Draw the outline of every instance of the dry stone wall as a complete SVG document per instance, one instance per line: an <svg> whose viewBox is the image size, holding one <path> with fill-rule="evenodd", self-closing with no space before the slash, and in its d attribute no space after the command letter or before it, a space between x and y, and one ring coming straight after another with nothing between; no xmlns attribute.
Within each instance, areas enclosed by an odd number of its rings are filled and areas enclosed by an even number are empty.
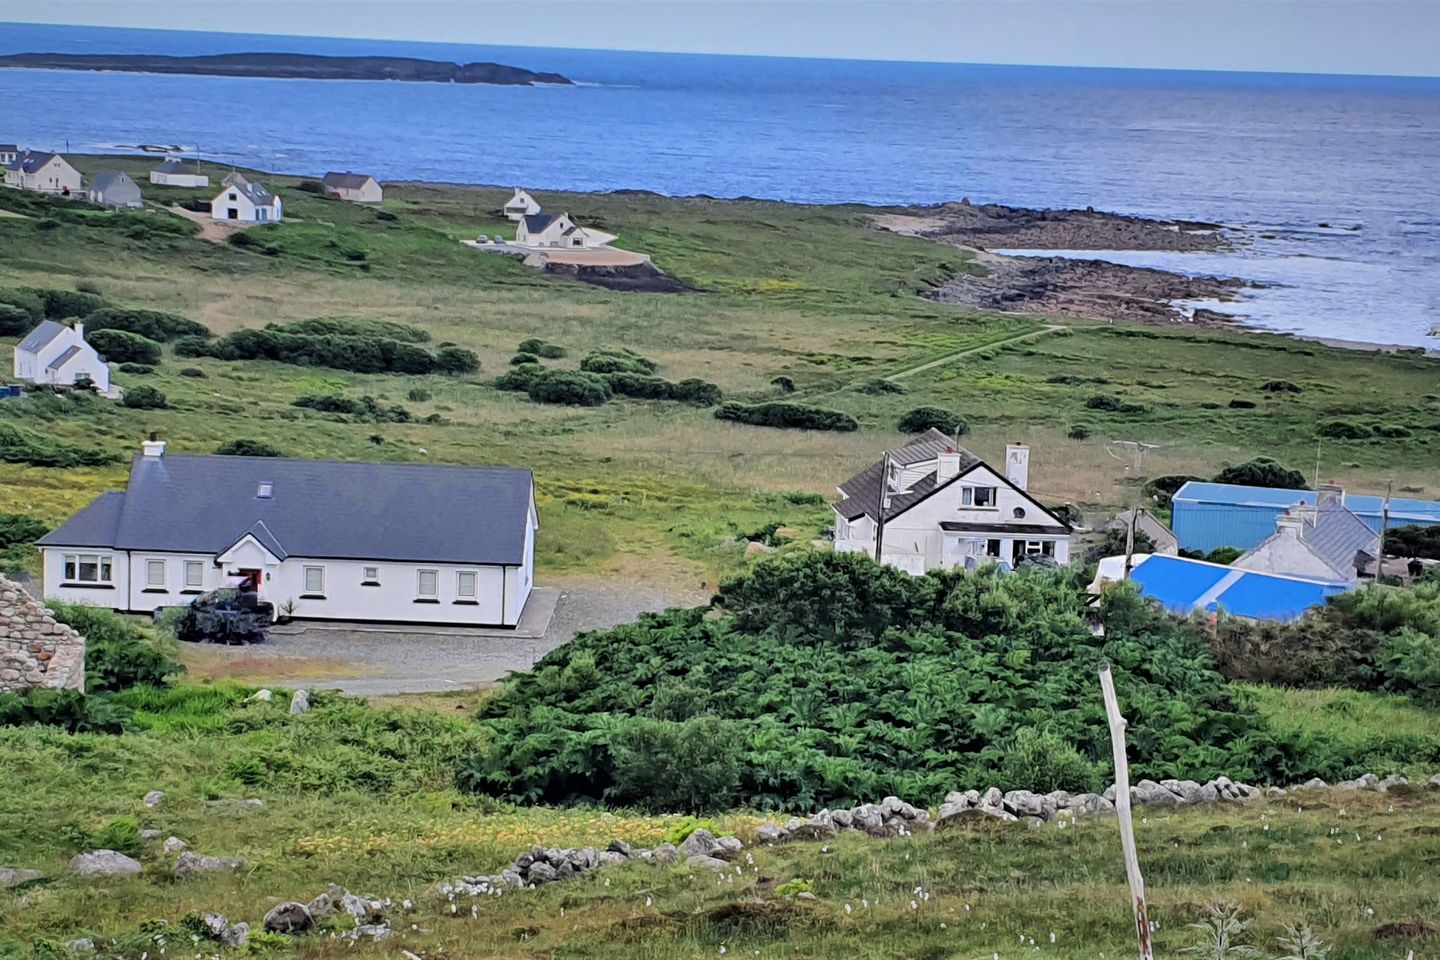
<svg viewBox="0 0 1440 960"><path fill-rule="evenodd" d="M82 690L84 686L85 639L68 626L57 622L49 610L12 581L0 576L0 692L21 692L33 688L66 689Z"/></svg>

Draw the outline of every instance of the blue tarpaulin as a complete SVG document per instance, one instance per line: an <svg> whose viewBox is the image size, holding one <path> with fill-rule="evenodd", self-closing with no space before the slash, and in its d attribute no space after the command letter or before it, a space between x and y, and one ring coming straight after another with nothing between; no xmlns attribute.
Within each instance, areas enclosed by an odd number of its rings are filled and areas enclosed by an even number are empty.
<svg viewBox="0 0 1440 960"><path fill-rule="evenodd" d="M1210 611L1223 610L1226 614L1253 619L1292 620L1325 601L1327 597L1347 591L1349 587L1344 584L1248 571L1203 561L1153 554L1135 567L1130 578L1140 586L1143 594L1156 600L1173 613L1187 614L1196 609Z"/></svg>

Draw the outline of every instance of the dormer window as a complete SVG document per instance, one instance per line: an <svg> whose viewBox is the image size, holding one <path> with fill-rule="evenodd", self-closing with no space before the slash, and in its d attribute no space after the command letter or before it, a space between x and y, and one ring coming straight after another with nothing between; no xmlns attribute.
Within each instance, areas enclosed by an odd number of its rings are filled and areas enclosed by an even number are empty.
<svg viewBox="0 0 1440 960"><path fill-rule="evenodd" d="M257 486L256 497L260 499L272 499L274 486L272 481L260 481Z"/></svg>

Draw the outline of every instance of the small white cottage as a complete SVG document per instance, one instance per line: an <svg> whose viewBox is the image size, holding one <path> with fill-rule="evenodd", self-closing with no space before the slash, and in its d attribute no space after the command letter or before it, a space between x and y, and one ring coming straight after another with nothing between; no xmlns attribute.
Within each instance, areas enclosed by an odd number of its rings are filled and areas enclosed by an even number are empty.
<svg viewBox="0 0 1440 960"><path fill-rule="evenodd" d="M592 249L607 246L616 239L615 235L581 227L566 213L555 215L541 213L522 216L517 225L516 246L536 248L569 248Z"/></svg>
<svg viewBox="0 0 1440 960"><path fill-rule="evenodd" d="M108 365L92 346L84 340L84 325L78 321L73 327L51 320L44 320L13 348L13 374L16 379L40 385L72 386L87 379L104 395L113 396Z"/></svg>
<svg viewBox="0 0 1440 960"><path fill-rule="evenodd" d="M322 178L321 183L327 195L339 199L357 203L381 203L383 199L383 190L378 181L372 176L364 174L329 172Z"/></svg>
<svg viewBox="0 0 1440 960"><path fill-rule="evenodd" d="M211 216L213 220L240 223L263 223L283 220L283 206L279 197L260 184L251 182L238 172L228 175L222 183L222 191L211 201Z"/></svg>
<svg viewBox="0 0 1440 960"><path fill-rule="evenodd" d="M838 488L840 500L835 505L834 547L837 552L865 552L889 565L917 575L936 568L972 567L995 561L1013 565L1027 558L1046 558L1060 564L1068 563L1071 528L1028 493L1029 449L1023 444L1008 444L1004 472L997 471L940 431L931 429L889 456L860 472Z"/></svg>
<svg viewBox="0 0 1440 960"><path fill-rule="evenodd" d="M149 178L152 184L175 187L198 188L209 187L210 178L193 167L186 167L180 158L172 157L167 159L158 167L150 171Z"/></svg>
<svg viewBox="0 0 1440 960"><path fill-rule="evenodd" d="M79 171L58 154L45 152L26 151L18 154L5 168L4 181L6 186L37 192L68 196L81 193L83 180Z"/></svg>
<svg viewBox="0 0 1440 960"><path fill-rule="evenodd" d="M124 171L104 170L94 176L86 189L86 197L89 202L113 208L135 208L144 207L140 187Z"/></svg>
<svg viewBox="0 0 1440 960"><path fill-rule="evenodd" d="M326 461L280 458L166 454L164 441L150 440L133 460L126 490L106 492L41 540L44 596L140 613L189 603L195 595L241 580L256 584L260 600L301 619L404 622L499 627L517 627L532 590L537 523L532 472L524 468Z"/></svg>
<svg viewBox="0 0 1440 960"><path fill-rule="evenodd" d="M513 221L519 221L525 216L541 213L541 204L522 188L516 187L512 198L504 204L503 211L506 217Z"/></svg>
<svg viewBox="0 0 1440 960"><path fill-rule="evenodd" d="M7 166L15 161L21 152L17 144L6 144L0 143L0 167Z"/></svg>

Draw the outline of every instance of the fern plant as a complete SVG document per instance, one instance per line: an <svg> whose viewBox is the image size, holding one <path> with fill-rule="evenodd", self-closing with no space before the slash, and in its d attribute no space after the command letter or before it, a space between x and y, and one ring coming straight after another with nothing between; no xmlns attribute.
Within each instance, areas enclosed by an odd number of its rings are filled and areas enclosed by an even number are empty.
<svg viewBox="0 0 1440 960"><path fill-rule="evenodd" d="M1254 947L1240 942L1251 922L1242 918L1240 908L1235 904L1222 900L1210 906L1204 919L1189 926L1200 932L1199 942L1183 950L1187 955L1205 960L1255 960L1261 956L1260 951Z"/></svg>
<svg viewBox="0 0 1440 960"><path fill-rule="evenodd" d="M1332 947L1315 935L1309 926L1305 925L1301 927L1287 926L1286 934L1277 940L1283 952L1276 960L1328 960Z"/></svg>

